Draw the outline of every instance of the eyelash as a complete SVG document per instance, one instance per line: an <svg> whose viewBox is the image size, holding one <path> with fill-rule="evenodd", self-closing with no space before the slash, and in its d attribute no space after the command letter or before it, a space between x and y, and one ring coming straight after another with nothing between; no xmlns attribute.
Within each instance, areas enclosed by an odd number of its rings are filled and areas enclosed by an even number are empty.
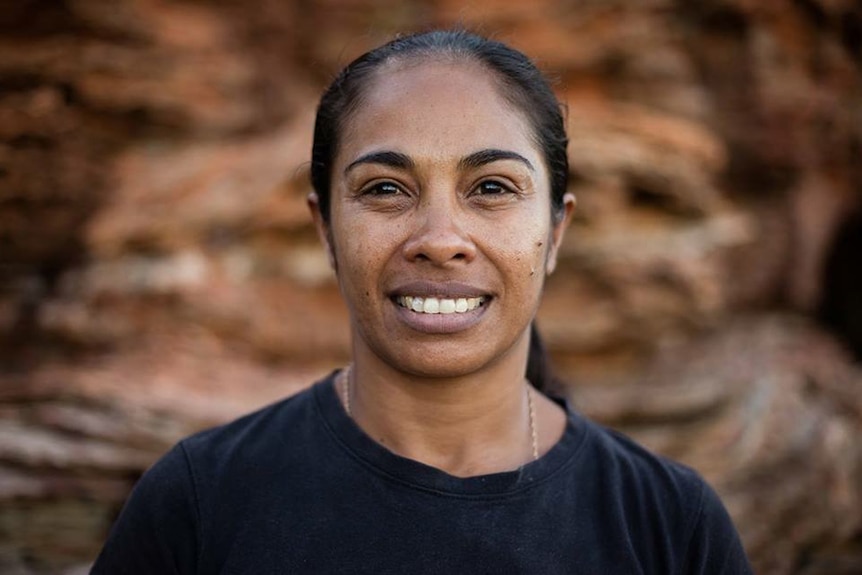
<svg viewBox="0 0 862 575"><path fill-rule="evenodd" d="M392 182L386 181L378 182L366 188L362 193L363 195L380 196L394 195L403 191L401 186Z"/></svg>
<svg viewBox="0 0 862 575"><path fill-rule="evenodd" d="M500 197L516 193L511 186L497 180L491 179L479 181L473 188L469 195L474 195L482 197L492 196L496 196ZM394 196L407 193L401 185L390 181L384 181L375 183L362 190L361 195L375 197Z"/></svg>
<svg viewBox="0 0 862 575"><path fill-rule="evenodd" d="M475 186L476 191L481 195L504 195L513 193L512 187L496 180L483 180ZM487 186L492 186L496 191L487 194L483 189Z"/></svg>

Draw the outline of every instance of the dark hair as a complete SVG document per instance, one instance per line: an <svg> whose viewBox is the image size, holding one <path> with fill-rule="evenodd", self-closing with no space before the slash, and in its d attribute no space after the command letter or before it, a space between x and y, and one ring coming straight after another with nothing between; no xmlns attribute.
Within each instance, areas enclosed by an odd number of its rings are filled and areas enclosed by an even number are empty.
<svg viewBox="0 0 862 575"><path fill-rule="evenodd" d="M549 171L552 214L555 221L562 217L564 209L563 199L568 179L567 139L561 107L545 77L526 55L502 43L460 30L439 30L400 37L366 53L347 65L337 76L321 97L315 123L311 163L311 183L317 195L321 215L328 223L330 211L330 190L333 163L340 143L339 139L346 122L361 105L366 91L376 72L388 63L421 58L446 57L479 63L488 69L500 84L501 94L513 107L525 115L533 131L533 136ZM547 356L534 325L531 329L531 346L527 374L532 383L543 390L552 380Z"/></svg>

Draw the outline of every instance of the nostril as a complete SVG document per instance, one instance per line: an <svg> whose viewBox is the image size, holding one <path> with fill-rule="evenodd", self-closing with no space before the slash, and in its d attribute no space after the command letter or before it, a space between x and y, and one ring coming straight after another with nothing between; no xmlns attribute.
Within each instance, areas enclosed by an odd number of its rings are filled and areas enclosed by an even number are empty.
<svg viewBox="0 0 862 575"><path fill-rule="evenodd" d="M417 262L427 262L437 265L443 265L456 262L463 264L472 259L476 249L471 239L457 223L450 213L444 214L426 218L422 225L417 228L407 240L404 245L404 254L407 259Z"/></svg>

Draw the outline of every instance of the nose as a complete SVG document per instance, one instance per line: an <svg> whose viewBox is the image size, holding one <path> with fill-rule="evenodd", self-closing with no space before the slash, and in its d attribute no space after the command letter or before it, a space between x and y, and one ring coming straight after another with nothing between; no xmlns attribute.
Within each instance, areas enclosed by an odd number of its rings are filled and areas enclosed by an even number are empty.
<svg viewBox="0 0 862 575"><path fill-rule="evenodd" d="M405 258L412 262L426 261L438 266L443 266L457 262L467 263L474 260L477 248L467 232L463 216L457 208L442 201L426 202L417 213L417 227L404 244L403 249Z"/></svg>

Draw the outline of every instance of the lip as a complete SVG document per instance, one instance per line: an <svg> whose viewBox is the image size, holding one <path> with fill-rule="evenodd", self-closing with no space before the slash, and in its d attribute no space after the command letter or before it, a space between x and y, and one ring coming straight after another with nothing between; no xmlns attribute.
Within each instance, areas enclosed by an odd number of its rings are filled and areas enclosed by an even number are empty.
<svg viewBox="0 0 862 575"><path fill-rule="evenodd" d="M472 285L458 282L436 282L422 280L408 282L400 285L388 294L390 303L393 307L396 315L400 321L410 328L421 333L430 334L452 334L469 329L479 323L489 307L495 301L493 295L487 291ZM430 314L418 313L401 306L397 302L397 298L405 295L449 299L483 297L485 300L483 304L473 310L462 313L440 314Z"/></svg>
<svg viewBox="0 0 862 575"><path fill-rule="evenodd" d="M465 283L455 282L435 282L424 280L419 280L401 284L387 294L390 299L394 299L401 296L409 296L432 297L443 299L451 299L484 297L488 300L493 299L493 294L480 288Z"/></svg>

